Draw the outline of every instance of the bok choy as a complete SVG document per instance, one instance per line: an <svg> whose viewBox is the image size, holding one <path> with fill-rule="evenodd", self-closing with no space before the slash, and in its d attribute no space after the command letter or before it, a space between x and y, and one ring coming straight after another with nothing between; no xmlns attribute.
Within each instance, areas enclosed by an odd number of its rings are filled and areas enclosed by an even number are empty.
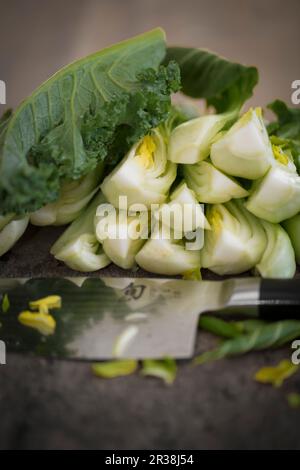
<svg viewBox="0 0 300 470"><path fill-rule="evenodd" d="M143 204L148 208L153 204L161 204L166 200L171 186L176 176L176 164L172 163L167 160L167 150L165 140L163 134L157 129L155 129L136 144L135 144L124 158L104 180L101 186L101 189L107 200L116 207L119 208L119 195L127 196L127 203L129 206L136 203Z"/></svg>
<svg viewBox="0 0 300 470"><path fill-rule="evenodd" d="M153 273L167 275L191 274L197 272L200 274L200 250L195 250L187 249L186 244L187 242L183 239L176 239L171 230L162 224L161 225L157 223L155 226L150 238L138 253L135 258L138 265L145 270Z"/></svg>
<svg viewBox="0 0 300 470"><path fill-rule="evenodd" d="M297 263L300 264L300 214L297 214L297 215L290 219L283 221L283 225L288 234L290 238L295 252Z"/></svg>
<svg viewBox="0 0 300 470"><path fill-rule="evenodd" d="M250 196L246 203L247 209L256 216L273 223L278 223L295 215L300 211L300 178L296 171L291 170L281 163L277 163L271 168L262 180L259 180L254 183Z"/></svg>
<svg viewBox="0 0 300 470"><path fill-rule="evenodd" d="M210 156L213 164L219 169L230 175L241 177L252 180L262 177L270 167L273 161L273 156L271 144L262 117L261 108L254 109L256 110L251 109L240 118L229 130L212 144Z"/></svg>
<svg viewBox="0 0 300 470"><path fill-rule="evenodd" d="M135 216L129 216L126 211L116 211L103 217L95 215L95 233L98 240L102 245L104 251L112 262L124 269L131 269L135 264L135 257L138 252L146 241L148 234L148 227L149 223L148 218L148 214L145 212Z"/></svg>
<svg viewBox="0 0 300 470"><path fill-rule="evenodd" d="M168 155L168 159L174 163L193 164L206 159L209 155L212 142L217 133L234 117L234 113L226 113L218 115L206 115L193 119L181 124L174 129L170 135Z"/></svg>
<svg viewBox="0 0 300 470"><path fill-rule="evenodd" d="M267 239L263 228L259 220L246 210L242 201L231 201L223 205L220 204L209 206L207 213L207 217L212 230L206 232L204 247L201 253L201 258L202 266L209 269L219 275L232 274L239 274L252 268L259 262L266 247Z"/></svg>
<svg viewBox="0 0 300 470"><path fill-rule="evenodd" d="M262 277L269 278L291 278L295 275L296 269L295 255L291 241L288 235L280 225L271 223L261 220L264 229L267 237L267 241L266 248L259 262L256 266L256 270Z"/></svg>
<svg viewBox="0 0 300 470"><path fill-rule="evenodd" d="M160 221L166 225L172 228L175 233L183 235L201 228L202 229L209 229L210 227L208 222L204 214L203 209L197 200L194 192L190 189L183 180L170 195L170 201L162 205L155 215L156 220Z"/></svg>
<svg viewBox="0 0 300 470"><path fill-rule="evenodd" d="M72 269L83 272L97 271L108 265L112 261L105 254L101 245L97 239L94 230L94 218L96 214L97 207L104 202L103 195L99 192L91 202L87 209L67 228L52 247L51 252L57 259L63 261L66 265Z"/></svg>
<svg viewBox="0 0 300 470"><path fill-rule="evenodd" d="M101 163L97 168L87 175L82 177L78 180L70 181L61 186L59 198L54 202L43 207L32 213L30 217L30 222L34 225L42 226L51 225L64 225L69 223L76 219L84 209L95 194L99 188L101 177L103 173L103 166Z"/></svg>
<svg viewBox="0 0 300 470"><path fill-rule="evenodd" d="M213 165L210 161L204 161L193 165L185 165L183 170L186 181L188 185L195 193L198 201L211 204L224 203L234 198L245 198L249 193L236 181L233 178L226 175L216 168Z"/></svg>
<svg viewBox="0 0 300 470"><path fill-rule="evenodd" d="M0 256L1 256L11 249L14 245L24 233L28 225L29 221L29 216L20 217L16 217L12 214L5 216L0 216Z"/></svg>

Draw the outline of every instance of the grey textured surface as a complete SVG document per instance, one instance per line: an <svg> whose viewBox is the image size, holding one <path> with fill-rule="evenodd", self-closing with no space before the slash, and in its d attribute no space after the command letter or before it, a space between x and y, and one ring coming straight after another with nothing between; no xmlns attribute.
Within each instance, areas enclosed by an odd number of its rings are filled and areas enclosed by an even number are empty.
<svg viewBox="0 0 300 470"><path fill-rule="evenodd" d="M178 378L173 386L168 387L158 380L137 375L106 381L92 376L88 363L57 362L18 356L9 356L7 365L0 368L0 449L86 449L90 448L117 449L277 449L300 448L298 429L300 412L289 408L286 401L288 391L300 389L300 375L296 375L279 389L257 384L253 381L253 375L260 366L273 363L286 356L287 352L252 354L242 358L227 360L199 367L192 367L186 362L180 364ZM203 334L201 347L210 346L209 338Z"/></svg>
<svg viewBox="0 0 300 470"><path fill-rule="evenodd" d="M300 448L298 429L300 410L293 410L288 407L286 395L292 391L300 391L300 374L296 375L279 389L257 384L253 379L254 374L262 365L274 365L282 358L288 358L291 352L287 350L256 353L235 359L225 360L193 368L188 360L180 362L177 380L171 388L156 379L144 378L138 375L108 381L94 377L88 363L49 360L10 354L7 359L7 365L0 367L0 449L27 449L64 448L81 449L91 448L114 449L188 449L207 448L211 449ZM0 276L62 276L75 274L49 256L49 248L62 229L56 228L39 228L31 227L11 251L0 260ZM204 351L214 346L214 340L210 335L203 333L198 336L197 351ZM105 270L105 275L121 275L125 273L112 265Z"/></svg>

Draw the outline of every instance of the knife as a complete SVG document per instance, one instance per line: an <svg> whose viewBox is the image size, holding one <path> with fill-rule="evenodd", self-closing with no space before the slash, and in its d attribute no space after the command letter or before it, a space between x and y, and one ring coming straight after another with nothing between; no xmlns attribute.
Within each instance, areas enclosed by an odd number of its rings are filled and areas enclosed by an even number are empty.
<svg viewBox="0 0 300 470"><path fill-rule="evenodd" d="M211 312L227 317L237 315L249 318L263 318L268 320L300 318L300 281L296 279L292 280L270 280L254 278L237 278L220 281L190 281L174 279L132 278L96 278L75 277L65 278L0 279L0 340L4 341L7 351L29 353L41 356L86 360L97 360L117 358L160 358L168 356L176 358L187 358L193 356L199 314ZM29 309L30 302L50 295L59 295L63 301L61 307L50 311L56 322L55 332L46 336L35 329L21 324L18 318L20 312ZM9 300L9 309L1 312L4 296Z"/></svg>

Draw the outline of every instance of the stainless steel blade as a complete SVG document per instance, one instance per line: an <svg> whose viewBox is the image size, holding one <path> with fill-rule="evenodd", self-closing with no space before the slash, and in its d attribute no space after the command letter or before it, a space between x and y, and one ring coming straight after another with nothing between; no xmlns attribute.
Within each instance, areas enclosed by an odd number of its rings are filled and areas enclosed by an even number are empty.
<svg viewBox="0 0 300 470"><path fill-rule="evenodd" d="M230 305L245 305L250 298L251 305L255 304L255 299L258 283L256 279L243 279L218 282L211 281L201 282L166 279L118 278L78 278L11 279L0 279L0 295L8 294L10 305L8 312L0 314L0 339L6 342L8 351L29 352L44 356L95 360L121 357L132 358L158 358L168 356L179 358L187 358L193 354L198 319L200 312L220 309ZM56 329L53 335L45 336L36 330L20 324L17 317L21 311L28 310L29 302L51 294L62 296L62 308L51 312L56 321Z"/></svg>

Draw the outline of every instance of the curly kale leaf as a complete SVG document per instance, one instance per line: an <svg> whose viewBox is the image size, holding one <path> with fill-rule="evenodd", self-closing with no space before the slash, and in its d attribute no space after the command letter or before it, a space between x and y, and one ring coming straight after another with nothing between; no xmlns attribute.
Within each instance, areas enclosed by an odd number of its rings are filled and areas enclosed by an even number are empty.
<svg viewBox="0 0 300 470"><path fill-rule="evenodd" d="M95 161L104 160L110 164L115 164L120 160L132 145L154 128L158 126L168 118L171 107L170 94L179 90L180 86L180 73L176 62L170 62L167 67L160 66L158 71L149 69L139 75L136 87L130 94L123 93L122 97L117 97L108 103L96 113L91 110L84 118L81 130L85 149L90 160Z"/></svg>

